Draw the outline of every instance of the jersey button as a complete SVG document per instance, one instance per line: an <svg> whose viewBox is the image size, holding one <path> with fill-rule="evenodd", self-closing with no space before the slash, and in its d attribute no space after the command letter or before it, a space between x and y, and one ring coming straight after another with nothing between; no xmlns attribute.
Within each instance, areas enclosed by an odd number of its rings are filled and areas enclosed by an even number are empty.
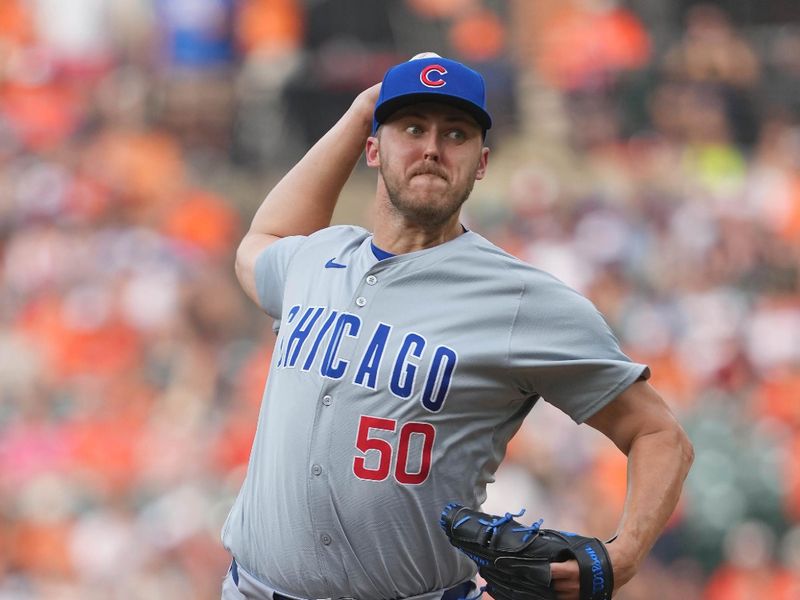
<svg viewBox="0 0 800 600"><path fill-rule="evenodd" d="M366 277L366 283L371 286L376 284L377 283L377 279L374 275L370 275Z"/></svg>
<svg viewBox="0 0 800 600"><path fill-rule="evenodd" d="M327 534L322 534L320 539L323 545L330 545L332 541L331 537Z"/></svg>
<svg viewBox="0 0 800 600"><path fill-rule="evenodd" d="M332 402L332 398L330 395L327 395L323 396L322 401L323 405L328 406L330 406Z"/></svg>
<svg viewBox="0 0 800 600"><path fill-rule="evenodd" d="M314 464L311 469L313 474L313 475L318 476L322 473L322 468L319 464Z"/></svg>
<svg viewBox="0 0 800 600"><path fill-rule="evenodd" d="M366 298L362 297L358 297L355 301L356 305L360 307L364 307L365 306L367 302Z"/></svg>

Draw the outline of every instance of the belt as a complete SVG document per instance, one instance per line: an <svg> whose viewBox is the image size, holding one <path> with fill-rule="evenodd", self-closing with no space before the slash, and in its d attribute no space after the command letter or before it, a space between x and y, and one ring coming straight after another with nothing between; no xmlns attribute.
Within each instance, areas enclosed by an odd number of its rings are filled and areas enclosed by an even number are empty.
<svg viewBox="0 0 800 600"><path fill-rule="evenodd" d="M473 581L467 581L458 585L443 592L442 600L460 600L465 599L475 588ZM238 586L239 581L238 566L234 558L231 564L230 570L233 581ZM273 595L273 600L297 600L275 592ZM352 598L344 598L340 600L356 600Z"/></svg>

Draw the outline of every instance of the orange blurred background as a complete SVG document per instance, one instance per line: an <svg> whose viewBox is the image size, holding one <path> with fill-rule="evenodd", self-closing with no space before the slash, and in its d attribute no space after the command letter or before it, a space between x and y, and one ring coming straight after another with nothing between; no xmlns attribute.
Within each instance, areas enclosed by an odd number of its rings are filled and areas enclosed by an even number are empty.
<svg viewBox="0 0 800 600"><path fill-rule="evenodd" d="M0 599L218 598L228 560L218 534L244 475L274 338L267 318L247 303L232 274L234 249L265 192L336 119L360 90L379 80L387 67L424 50L466 61L485 73L493 120L491 169L465 208L467 225L519 257L551 272L594 300L631 357L652 366L653 379L695 442L697 459L678 510L638 576L617 595L620 600L787 600L800 597L800 7L777 1L727 3L573 0L2 0L0 12ZM624 499L625 460L606 440L540 402L512 444L485 506L491 513L526 507L555 527L611 536ZM361 164L345 190L334 219L369 226L374 173Z"/></svg>

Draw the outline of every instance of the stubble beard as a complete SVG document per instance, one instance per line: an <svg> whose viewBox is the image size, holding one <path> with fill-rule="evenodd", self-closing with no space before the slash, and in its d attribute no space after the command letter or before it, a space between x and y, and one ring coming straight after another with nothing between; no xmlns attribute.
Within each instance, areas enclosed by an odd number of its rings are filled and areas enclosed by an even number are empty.
<svg viewBox="0 0 800 600"><path fill-rule="evenodd" d="M385 172L382 165L379 169L390 201L396 212L409 221L427 228L433 228L443 225L455 215L471 194L474 184L477 167L462 187L447 189L444 200L440 197L434 198L420 198L411 192L409 183L400 177L395 177Z"/></svg>

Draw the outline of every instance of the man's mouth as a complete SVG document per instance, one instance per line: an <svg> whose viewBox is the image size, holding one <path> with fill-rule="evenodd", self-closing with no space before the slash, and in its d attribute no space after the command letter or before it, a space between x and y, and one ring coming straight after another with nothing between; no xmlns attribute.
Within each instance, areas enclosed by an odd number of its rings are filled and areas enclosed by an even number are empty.
<svg viewBox="0 0 800 600"><path fill-rule="evenodd" d="M433 171L429 170L424 170L426 171L421 171L412 173L411 179L418 176L428 175L437 177L447 181L446 175L440 172Z"/></svg>

